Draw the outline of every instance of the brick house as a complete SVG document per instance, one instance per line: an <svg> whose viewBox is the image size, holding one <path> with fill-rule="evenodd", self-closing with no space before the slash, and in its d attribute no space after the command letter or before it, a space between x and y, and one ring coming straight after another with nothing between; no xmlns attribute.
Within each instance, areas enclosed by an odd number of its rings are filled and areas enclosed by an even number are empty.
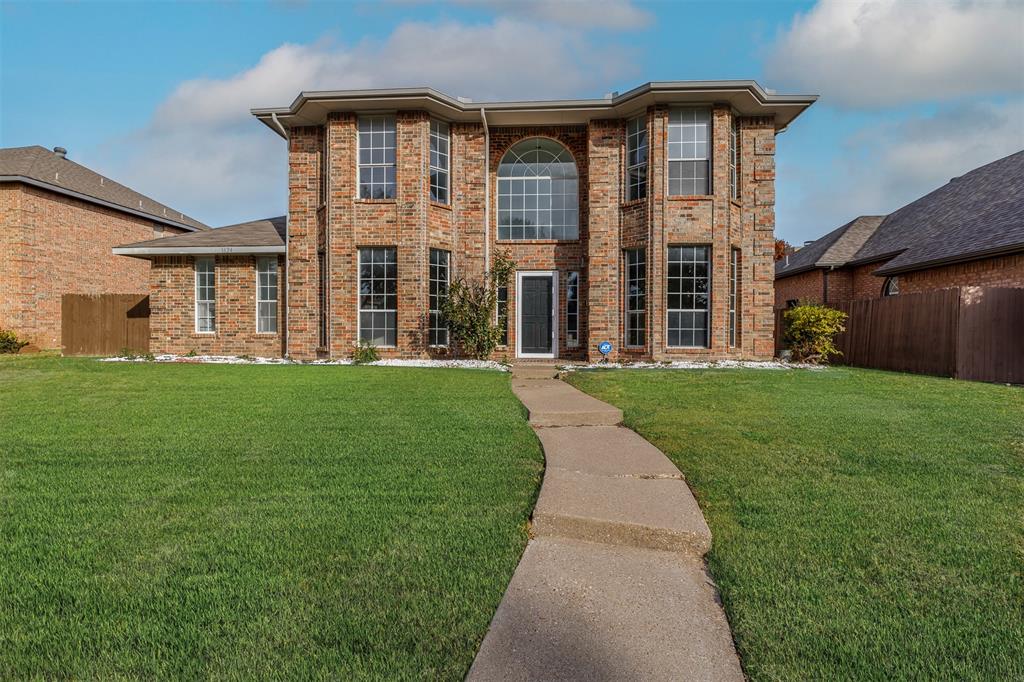
<svg viewBox="0 0 1024 682"><path fill-rule="evenodd" d="M277 334L282 352L297 359L348 358L360 339L377 345L383 357L434 357L452 352L438 308L452 278L481 279L499 252L516 262L516 273L499 292L498 318L503 321L507 340L497 357L596 359L600 342L612 342L614 359L769 358L773 352L772 290L776 136L817 98L771 94L752 81L649 83L628 92L591 100L475 103L427 89L305 92L287 107L252 110L255 116L288 142L289 206L272 287L270 256L252 251L239 226L218 229L231 242L192 252L207 235L182 235L160 247L129 245L116 252L153 260L151 348L154 352L209 349L237 353L258 347L258 334ZM275 299L279 324L274 332L258 321L257 309Z"/></svg>
<svg viewBox="0 0 1024 682"><path fill-rule="evenodd" d="M1024 150L973 170L887 216L862 216L776 262L775 307L783 308L802 300L835 305L855 300L965 286L1024 287Z"/></svg>
<svg viewBox="0 0 1024 682"><path fill-rule="evenodd" d="M208 230L205 225L66 158L66 151L59 147L52 151L39 146L0 149L0 282L0 329L10 330L39 348L59 348L61 343L61 296L65 293L133 293L149 290L149 263L112 256L110 248L125 241Z"/></svg>

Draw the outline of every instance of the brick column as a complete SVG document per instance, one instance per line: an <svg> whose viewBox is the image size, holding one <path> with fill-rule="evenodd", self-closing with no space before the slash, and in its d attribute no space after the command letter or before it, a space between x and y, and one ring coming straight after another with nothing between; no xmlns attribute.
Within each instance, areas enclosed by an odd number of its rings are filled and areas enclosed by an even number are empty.
<svg viewBox="0 0 1024 682"><path fill-rule="evenodd" d="M589 193L587 305L588 341L587 356L592 362L602 357L596 346L603 341L612 341L615 350L610 358L616 355L622 343L620 319L620 296L621 288L619 243L620 239L619 206L621 191L620 155L623 138L623 126L621 120L591 121L588 128L588 145Z"/></svg>
<svg viewBox="0 0 1024 682"><path fill-rule="evenodd" d="M322 141L322 129L317 127L292 128L289 138L288 264L286 278L288 286L286 354L297 359L310 360L316 358L318 314L316 283L318 279L317 254L317 215L319 188L319 164Z"/></svg>
<svg viewBox="0 0 1024 682"><path fill-rule="evenodd" d="M774 354L774 304L775 142L774 121L771 117L750 118L744 131L742 160L744 178L750 190L746 195L752 199L752 205L744 211L744 226L747 233L752 235L752 248L748 258L750 264L749 295L744 296L744 336L744 351L759 359L770 359Z"/></svg>

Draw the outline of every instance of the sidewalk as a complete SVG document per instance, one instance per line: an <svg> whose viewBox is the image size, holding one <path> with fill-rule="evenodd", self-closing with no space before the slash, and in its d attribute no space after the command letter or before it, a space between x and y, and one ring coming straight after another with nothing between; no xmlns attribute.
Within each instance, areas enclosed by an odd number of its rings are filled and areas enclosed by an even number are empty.
<svg viewBox="0 0 1024 682"><path fill-rule="evenodd" d="M555 368L534 365L513 368L513 390L527 408L530 421L543 444L546 460L545 478L533 516L532 536L469 673L468 680L744 680L729 628L702 559L711 544L711 533L679 470L663 453L635 433L619 426L621 411L558 380Z"/></svg>

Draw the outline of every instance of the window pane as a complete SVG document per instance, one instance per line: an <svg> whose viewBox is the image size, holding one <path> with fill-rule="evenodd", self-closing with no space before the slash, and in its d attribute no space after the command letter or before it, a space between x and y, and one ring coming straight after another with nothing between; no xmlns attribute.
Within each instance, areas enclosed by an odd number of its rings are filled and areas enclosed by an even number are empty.
<svg viewBox="0 0 1024 682"><path fill-rule="evenodd" d="M394 346L397 338L397 317L396 313L397 299L397 249L385 247L359 249L359 294L359 338L375 345Z"/></svg>
<svg viewBox="0 0 1024 682"><path fill-rule="evenodd" d="M370 116L359 118L358 152L359 166L359 197L363 199L384 199L395 198L395 118L388 116Z"/></svg>
<svg viewBox="0 0 1024 682"><path fill-rule="evenodd" d="M710 272L709 249L703 246L669 247L668 260L668 342L670 346L695 347L706 347L708 340L708 313L710 306ZM684 292L674 296L671 292Z"/></svg>
<svg viewBox="0 0 1024 682"><path fill-rule="evenodd" d="M499 239L578 239L576 212L578 201L577 173L574 159L566 148L550 139L536 138L523 141L513 146L505 155L499 165L498 200Z"/></svg>

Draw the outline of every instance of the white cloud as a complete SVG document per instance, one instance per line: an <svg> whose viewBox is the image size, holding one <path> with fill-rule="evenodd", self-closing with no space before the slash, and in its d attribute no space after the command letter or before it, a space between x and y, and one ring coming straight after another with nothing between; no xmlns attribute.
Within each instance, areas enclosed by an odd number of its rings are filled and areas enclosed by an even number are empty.
<svg viewBox="0 0 1024 682"><path fill-rule="evenodd" d="M501 13L532 19L543 22L553 22L573 27L630 30L646 27L651 23L652 17L650 13L638 7L628 0L461 0L460 4L477 7L489 7Z"/></svg>
<svg viewBox="0 0 1024 682"><path fill-rule="evenodd" d="M949 100L969 95L1010 93L1024 90L1024 10L1016 0L965 0L958 2L935 0L822 0L806 14L798 14L789 27L780 33L766 60L767 78L790 87L820 93L825 101L855 107L887 106L912 102Z"/></svg>
<svg viewBox="0 0 1024 682"><path fill-rule="evenodd" d="M249 114L250 107L288 105L301 90L420 86L430 86L449 94L477 99L566 97L601 92L618 79L631 74L634 62L622 49L604 40L598 47L587 33L555 24L532 23L518 18L500 17L486 24L408 22L400 25L383 41L367 40L348 47L325 42L310 44L285 44L263 55L253 67L225 78L198 78L181 83L157 108L151 121L142 129L104 145L96 165L135 188L212 225L282 213L286 207L286 165L284 143Z"/></svg>
<svg viewBox="0 0 1024 682"><path fill-rule="evenodd" d="M845 141L841 155L829 168L780 167L779 177L799 193L789 208L780 205L777 223L780 236L797 243L818 237L859 215L889 213L943 185L951 179L977 167L1024 149L1024 99L1016 98L1003 103L975 103L944 108L932 115L905 118L896 122L871 126L853 133Z"/></svg>

